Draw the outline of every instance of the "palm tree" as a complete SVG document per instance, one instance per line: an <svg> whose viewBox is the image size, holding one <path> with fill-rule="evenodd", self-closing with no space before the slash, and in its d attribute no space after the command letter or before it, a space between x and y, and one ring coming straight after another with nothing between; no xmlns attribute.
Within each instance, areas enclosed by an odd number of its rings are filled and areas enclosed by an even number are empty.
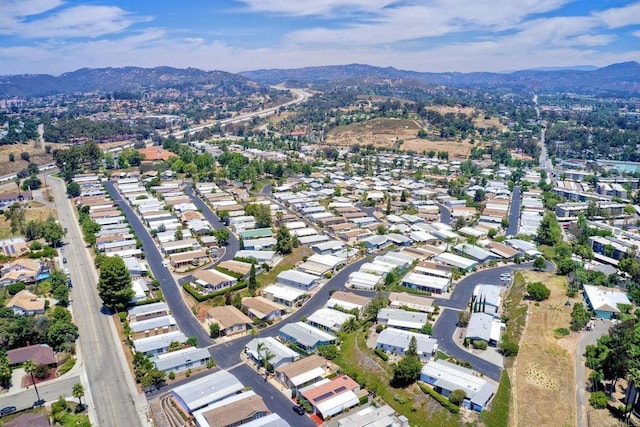
<svg viewBox="0 0 640 427"><path fill-rule="evenodd" d="M82 409L83 405L81 400L84 395L85 395L85 391L84 388L81 383L76 383L73 385L72 394L73 396L79 399L79 404Z"/></svg>
<svg viewBox="0 0 640 427"><path fill-rule="evenodd" d="M33 385L37 396L37 400L40 401L40 397L36 384L35 380L34 373L36 370L37 366L33 360L26 360L28 361L24 362L23 367L26 373L30 374L32 382Z"/></svg>
<svg viewBox="0 0 640 427"><path fill-rule="evenodd" d="M277 356L268 349L267 348L262 359L265 369L265 381L267 380L269 371L269 368L271 365L270 361Z"/></svg>
<svg viewBox="0 0 640 427"><path fill-rule="evenodd" d="M257 345L256 350L259 359L260 367L264 366L263 352L266 348L264 341L260 340Z"/></svg>

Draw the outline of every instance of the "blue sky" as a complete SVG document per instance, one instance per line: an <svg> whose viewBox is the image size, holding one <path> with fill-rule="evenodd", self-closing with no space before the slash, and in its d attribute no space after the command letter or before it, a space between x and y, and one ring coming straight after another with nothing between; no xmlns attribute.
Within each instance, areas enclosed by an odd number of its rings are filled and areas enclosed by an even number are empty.
<svg viewBox="0 0 640 427"><path fill-rule="evenodd" d="M577 65L602 65L631 60L640 61L640 1L600 0L317 0L95 0L83 1L61 0L0 0L0 74L35 73L58 74L84 67L169 65L235 72L263 68L292 68L305 66L360 63L421 71L500 71L544 67L559 67Z"/></svg>

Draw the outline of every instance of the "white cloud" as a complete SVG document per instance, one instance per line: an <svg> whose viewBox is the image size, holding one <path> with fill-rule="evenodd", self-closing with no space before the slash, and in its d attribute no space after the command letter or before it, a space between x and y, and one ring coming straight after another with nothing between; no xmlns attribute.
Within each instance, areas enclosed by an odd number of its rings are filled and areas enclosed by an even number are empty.
<svg viewBox="0 0 640 427"><path fill-rule="evenodd" d="M38 15L53 10L62 4L62 0L35 0L31 1L17 0L0 0L0 34L13 34L19 26L22 19L29 16Z"/></svg>
<svg viewBox="0 0 640 427"><path fill-rule="evenodd" d="M64 8L54 11L62 2L55 0L38 0L30 7L17 5L11 2L9 10L0 21L0 30L0 34L8 34L17 35L23 38L51 38L84 37L96 38L108 34L117 33L126 29L135 23L150 20L145 17L135 17L117 6L100 6L86 5ZM48 16L37 18L40 14L53 11ZM22 3L32 3L27 0Z"/></svg>
<svg viewBox="0 0 640 427"><path fill-rule="evenodd" d="M599 12L592 13L594 16L602 20L610 28L619 28L627 26L640 24L640 1L626 6L618 8L612 8Z"/></svg>
<svg viewBox="0 0 640 427"><path fill-rule="evenodd" d="M396 0L240 0L248 6L250 11L265 12L296 16L312 16L316 15L325 16L333 15L338 11L367 12L374 12L396 3Z"/></svg>

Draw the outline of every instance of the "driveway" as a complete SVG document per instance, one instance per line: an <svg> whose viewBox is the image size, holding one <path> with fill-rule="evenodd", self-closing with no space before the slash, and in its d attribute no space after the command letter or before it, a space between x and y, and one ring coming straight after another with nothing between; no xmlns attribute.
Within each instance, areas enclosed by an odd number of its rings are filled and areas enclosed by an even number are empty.
<svg viewBox="0 0 640 427"><path fill-rule="evenodd" d="M590 331L583 331L579 332L581 336L577 344L575 356L576 391L577 427L588 427L587 414L587 389L589 382L585 374L585 360L586 346L595 344L600 337L608 333L609 329L612 325L610 321L598 320L594 323L594 328Z"/></svg>
<svg viewBox="0 0 640 427"><path fill-rule="evenodd" d="M465 349L458 346L455 342L453 338L458 320L458 315L459 311L445 308L434 326L432 337L438 340L438 346L440 350L457 359L471 363L473 369L498 382L503 368L474 355Z"/></svg>

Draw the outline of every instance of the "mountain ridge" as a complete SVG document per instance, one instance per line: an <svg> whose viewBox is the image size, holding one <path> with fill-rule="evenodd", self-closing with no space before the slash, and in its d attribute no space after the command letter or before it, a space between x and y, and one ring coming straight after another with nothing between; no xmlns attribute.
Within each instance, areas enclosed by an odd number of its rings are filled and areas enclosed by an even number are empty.
<svg viewBox="0 0 640 427"><path fill-rule="evenodd" d="M525 90L539 90L544 89L582 92L590 90L605 91L626 91L640 94L640 63L632 61L609 65L591 70L572 69L552 70L521 70L508 73L482 72L447 72L439 73L402 70L391 67L379 67L363 64L356 64L310 67L294 69L266 69L240 72L243 76L265 84L272 84L290 81L303 82L310 84L367 77L399 79L411 79L425 84L436 85L447 85L459 87L507 88Z"/></svg>
<svg viewBox="0 0 640 427"><path fill-rule="evenodd" d="M54 76L46 74L27 74L0 76L0 96L39 96L66 93L106 92L125 91L139 91L146 88L180 88L191 84L206 85L217 88L222 85L231 91L241 92L258 85L242 75L221 71L206 71L195 68L177 68L165 66L151 68L131 67L83 68Z"/></svg>
<svg viewBox="0 0 640 427"><path fill-rule="evenodd" d="M576 69L543 70L529 69L506 73L484 72L446 72L440 73L403 70L392 67L380 67L364 64L353 64L309 67L289 69L265 69L233 73L222 71L206 71L196 68L178 68L163 66L150 68L132 67L83 68L56 76L45 74L25 74L0 76L0 97L19 96L35 96L95 92L138 91L150 88L184 88L190 85L198 85L235 94L256 89L260 84L264 85L291 82L298 84L311 84L373 78L414 81L425 85L444 85L456 87L472 87L488 89L504 88L513 90L591 92L595 91L640 93L640 63L633 61L609 65L591 70Z"/></svg>

